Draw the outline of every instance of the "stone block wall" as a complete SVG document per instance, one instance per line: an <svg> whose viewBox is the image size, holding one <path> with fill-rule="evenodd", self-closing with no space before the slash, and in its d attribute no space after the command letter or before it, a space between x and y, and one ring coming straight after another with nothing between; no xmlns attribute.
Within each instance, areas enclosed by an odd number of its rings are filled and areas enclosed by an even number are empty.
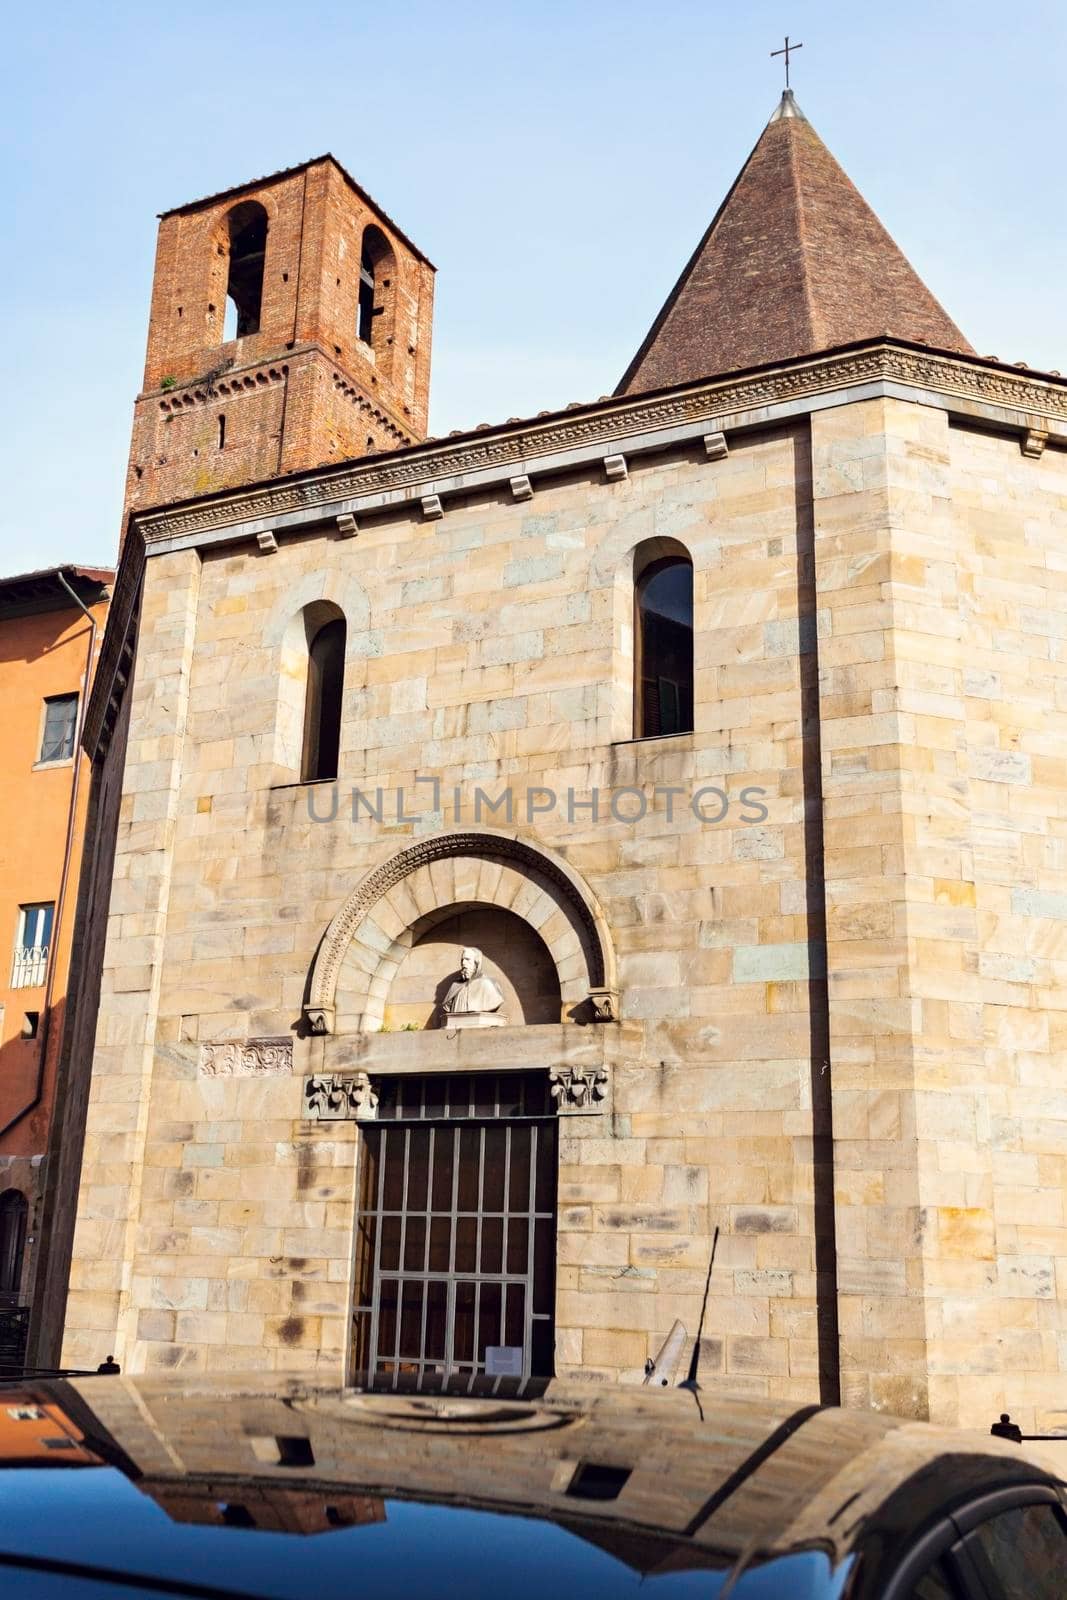
<svg viewBox="0 0 1067 1600"><path fill-rule="evenodd" d="M933 902L946 908L938 946L920 945L924 1018L922 1119L929 1216L939 1238L938 1317L931 1330L931 1393L937 1414L977 1416L1009 1408L1027 1431L1062 1431L1067 1364L1067 802L1067 455L1058 450L1027 458L1012 439L952 427L947 433L952 548L936 550L940 605L951 614L932 650L915 638L911 654L929 663L935 681L924 743L952 750L958 767L949 794L967 796L968 828L956 825L957 808L933 821L916 805L922 872L933 875Z"/></svg>
<svg viewBox="0 0 1067 1600"><path fill-rule="evenodd" d="M885 397L835 405L772 429L737 434L721 460L689 445L630 460L629 476L611 481L594 465L539 481L532 500L516 501L506 485L450 497L440 519L407 504L361 517L356 539L322 523L262 554L251 542L150 558L82 1186L67 1358L93 1364L117 1344L128 1368L344 1370L351 1300L357 1125L304 1122L299 1079L325 1062L377 1071L462 1070L489 1048L525 1067L597 1052L613 1074L613 1109L561 1126L556 1359L560 1372L633 1380L678 1317L695 1330L714 1227L721 1229L701 1374L713 1388L798 1402L824 1397L979 1426L1000 1408L1048 1424L1060 1381L1060 1064L1063 784L1060 671L1063 456L1024 457L1017 441L953 426L937 406ZM316 1041L299 1024L323 931L364 876L419 838L481 827L512 834L576 874L602 913L618 966L620 1021L498 1030L494 1041L354 1033L359 1013L339 995L340 1037ZM632 554L645 540L677 540L694 560L696 730L667 739L632 740ZM282 669L296 616L325 600L348 619L340 777L337 786L296 784L278 729L289 715ZM430 870L443 905L484 899L491 873Z"/></svg>
<svg viewBox="0 0 1067 1600"><path fill-rule="evenodd" d="M151 1043L151 1067L123 1047L125 1087L140 1096L138 1187L119 1196L89 1148L80 1203L86 1228L101 1206L122 1211L122 1229L79 1248L125 1252L120 1299L71 1303L70 1352L112 1340L101 1324L118 1310L126 1362L133 1368L263 1365L341 1370L351 1290L354 1129L301 1124L299 1075L309 1069L313 1040L295 1038L292 1075L224 1081L201 1073L203 1043L292 1036L321 933L360 877L420 834L461 826L505 827L567 862L601 904L618 957L623 1024L606 1025L617 1053L614 1115L570 1120L561 1144L557 1351L561 1370L633 1378L679 1315L695 1330L714 1225L723 1228L707 1330L707 1377L750 1392L808 1399L819 1394L811 1044L822 996L821 951L811 945L801 638L811 555L804 428L749 440L712 464L699 452L637 464L620 484L594 474L544 487L528 505L493 492L468 498L435 522L403 510L366 522L355 541L327 531L282 542L275 556L243 548L190 556L149 560L145 605L180 607L182 689L136 707L125 805L148 832L120 839L119 878L168 830L166 912L108 943L100 1043L132 1012ZM695 733L636 744L619 725L618 682L632 675L631 580L634 547L653 537L676 539L693 554L697 637ZM331 822L328 791L285 783L274 759L282 634L300 606L320 597L339 605L349 621L339 807ZM353 786L385 798L381 822L350 803ZM510 788L514 814L473 812L477 788L494 802ZM164 640L152 629L137 681L145 686Z"/></svg>
<svg viewBox="0 0 1067 1600"><path fill-rule="evenodd" d="M82 1162L81 1192L76 1220L64 1342L64 1365L96 1366L113 1347L124 1350L129 1339L131 1263L135 1259L142 1219L143 1182L148 1159L146 1142L158 1048L158 994L164 968L175 818L180 804L189 676L193 653L200 572L199 555L187 552L161 558L146 581L140 616L139 648L130 701L130 721L123 773Z"/></svg>
<svg viewBox="0 0 1067 1600"><path fill-rule="evenodd" d="M1061 934L1067 780L1060 638L1067 629L1063 561L1065 457L1025 457L1017 440L955 426L935 408L886 399L829 411L813 418L831 1036L843 1385L850 1401L979 1425L1007 1408L1029 1430L1058 1427L1062 1394L1062 1156L1067 1147L1059 1099L1066 1037L1056 1026L1064 1004Z"/></svg>

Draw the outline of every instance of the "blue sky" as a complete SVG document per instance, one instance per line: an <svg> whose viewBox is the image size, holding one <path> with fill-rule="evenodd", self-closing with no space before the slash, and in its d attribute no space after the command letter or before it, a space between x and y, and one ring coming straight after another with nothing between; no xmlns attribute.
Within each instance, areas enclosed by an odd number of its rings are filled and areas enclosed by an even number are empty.
<svg viewBox="0 0 1067 1600"><path fill-rule="evenodd" d="M65 561L110 563L116 547L132 403L141 377L157 211L331 149L438 265L431 428L435 434L610 393L773 108L781 87L781 63L768 58L787 30L804 43L792 70L798 102L927 282L981 352L1067 371L1064 192L1058 148L1067 80L1067 0L1036 0L1018 8L987 0L898 0L880 7L841 0L678 0L519 4L274 0L60 3L9 13L2 136L9 155L3 248L9 318L0 435L6 455L0 534L0 573Z"/></svg>

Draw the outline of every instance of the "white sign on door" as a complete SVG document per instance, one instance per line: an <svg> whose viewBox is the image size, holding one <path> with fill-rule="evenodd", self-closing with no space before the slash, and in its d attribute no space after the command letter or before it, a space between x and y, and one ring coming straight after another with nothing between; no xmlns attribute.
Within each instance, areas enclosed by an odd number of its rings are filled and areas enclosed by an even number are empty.
<svg viewBox="0 0 1067 1600"><path fill-rule="evenodd" d="M523 1346L486 1346L485 1369L487 1375L496 1377L507 1376L521 1377L523 1373Z"/></svg>

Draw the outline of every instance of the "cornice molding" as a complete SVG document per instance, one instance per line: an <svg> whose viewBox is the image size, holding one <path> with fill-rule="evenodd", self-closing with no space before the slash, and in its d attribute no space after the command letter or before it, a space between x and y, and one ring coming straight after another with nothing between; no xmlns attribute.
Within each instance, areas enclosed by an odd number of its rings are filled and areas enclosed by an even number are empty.
<svg viewBox="0 0 1067 1600"><path fill-rule="evenodd" d="M418 442L404 422L366 392L367 380L347 370L321 343L315 341L295 345L284 360L265 359L239 368L231 362L197 375L144 390L138 397L137 405L155 403L162 417L172 417L205 404L213 404L222 399L238 399L287 380L293 368L299 369L308 356L317 357L330 365L333 388L347 400L354 403L380 426L388 429L394 441L393 448L410 447Z"/></svg>
<svg viewBox="0 0 1067 1600"><path fill-rule="evenodd" d="M389 433L395 448L403 448L416 442L411 433L403 431L384 410L373 404L354 381L335 369L332 375L334 390L346 401L366 416L371 422Z"/></svg>
<svg viewBox="0 0 1067 1600"><path fill-rule="evenodd" d="M804 360L647 395L611 399L446 440L430 441L367 459L322 468L200 500L131 514L82 742L92 756L106 747L132 657L139 591L145 556L178 542L187 547L242 536L252 524L283 518L291 524L329 520L362 500L386 506L431 496L450 479L454 487L520 479L540 461L550 471L587 452L591 458L619 452L622 442L639 438L645 450L677 442L689 430L715 432L746 415L765 426L829 397L880 384L907 390L982 424L1017 429L1023 442L1045 436L1067 441L1067 383L1045 375L887 339L826 353Z"/></svg>
<svg viewBox="0 0 1067 1600"><path fill-rule="evenodd" d="M82 746L92 760L106 752L133 668L141 586L145 565L145 546L140 534L131 529L122 550L104 635L87 705L82 734Z"/></svg>
<svg viewBox="0 0 1067 1600"><path fill-rule="evenodd" d="M199 377L172 384L167 388L153 391L141 398L157 399L160 412L165 416L176 415L187 409L223 398L236 397L248 392L257 392L264 387L284 381L289 372L289 364L265 362L237 371L221 370Z"/></svg>
<svg viewBox="0 0 1067 1600"><path fill-rule="evenodd" d="M385 494L402 499L439 481L498 469L509 477L539 457L611 445L628 438L881 381L895 383L1012 412L1023 428L1038 418L1067 423L1067 388L1035 375L890 341L831 354L797 364L725 378L657 395L606 401L589 410L503 426L451 442L432 442L391 455L312 472L189 504L138 514L133 518L147 545L280 515L321 510L325 514L338 502Z"/></svg>

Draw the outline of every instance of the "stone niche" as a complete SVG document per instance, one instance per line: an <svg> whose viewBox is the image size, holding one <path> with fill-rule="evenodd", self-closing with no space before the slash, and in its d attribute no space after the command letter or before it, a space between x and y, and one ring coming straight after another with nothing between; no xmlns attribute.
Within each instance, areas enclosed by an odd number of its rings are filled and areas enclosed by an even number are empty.
<svg viewBox="0 0 1067 1600"><path fill-rule="evenodd" d="M613 1022L619 1019L615 957L606 920L588 889L566 862L512 835L482 830L426 836L368 871L337 910L316 950L302 1011L307 1034L320 1038L404 1030L423 1034L464 1031L457 1013L455 1028L443 1029L442 1003L457 975L465 946L482 952L483 974L503 993L507 1029Z"/></svg>
<svg viewBox="0 0 1067 1600"><path fill-rule="evenodd" d="M558 1024L562 1018L561 990L555 966L546 944L524 919L505 909L481 904L442 912L439 920L423 927L392 980L384 1011L384 1028L389 1031L434 1029L446 1025L441 1006L452 981L458 974L462 949L472 946L482 950L484 974L493 979L505 997L500 1012L509 1025Z"/></svg>

